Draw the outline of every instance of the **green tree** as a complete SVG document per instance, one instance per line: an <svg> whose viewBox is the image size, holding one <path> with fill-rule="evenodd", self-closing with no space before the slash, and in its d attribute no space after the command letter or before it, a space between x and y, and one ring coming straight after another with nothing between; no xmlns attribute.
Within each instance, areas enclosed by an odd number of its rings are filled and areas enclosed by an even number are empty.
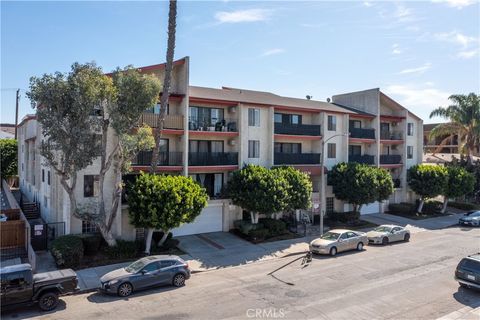
<svg viewBox="0 0 480 320"><path fill-rule="evenodd" d="M289 187L288 181L281 175L276 174L274 171L258 165L247 165L240 170L234 171L232 176L228 183L227 188L229 196L232 200L232 203L250 212L252 223L258 223L258 214L270 215L283 210L288 206L289 197L288 193Z"/></svg>
<svg viewBox="0 0 480 320"><path fill-rule="evenodd" d="M469 163L473 160L472 156L478 155L480 140L480 96L474 93L466 95L452 95L448 98L452 101L452 104L446 108L440 107L431 112L430 117L439 116L448 119L448 123L441 124L437 126L431 131L430 136L432 138L440 137L444 138L439 147L439 150L453 135L458 135L459 143L459 152L467 154Z"/></svg>
<svg viewBox="0 0 480 320"><path fill-rule="evenodd" d="M420 196L420 203L417 211L422 212L423 207L425 200L443 194L448 182L448 176L446 167L432 165L418 164L409 168L407 172L407 182L411 189Z"/></svg>
<svg viewBox="0 0 480 320"><path fill-rule="evenodd" d="M480 159L470 162L466 159L464 155L461 154L459 159L455 157L453 157L451 162L444 164L447 166L458 166L463 168L473 175L475 179L474 189L469 193L465 194L466 199L473 202L480 203Z"/></svg>
<svg viewBox="0 0 480 320"><path fill-rule="evenodd" d="M311 196L313 188L312 183L309 176L305 173L293 168L293 167L284 166L282 167L274 168L273 172L278 174L286 179L288 186L287 192L288 194L288 200L284 209L285 210L310 209L311 205Z"/></svg>
<svg viewBox="0 0 480 320"><path fill-rule="evenodd" d="M364 164L354 163L339 163L332 168L328 175L328 181L332 186L335 197L353 205L353 211L360 212L362 205L378 201L386 200L393 192L393 182L391 176L385 170L372 167Z"/></svg>
<svg viewBox="0 0 480 320"><path fill-rule="evenodd" d="M178 227L185 223L193 222L207 204L208 196L204 188L201 187L190 178L182 176L178 176L156 175L141 173L137 178L135 182L129 186L128 193L128 199L130 223L137 228L144 228L148 229L146 241L146 253L149 254L153 232L155 230L161 230L164 235L159 245L163 244L170 230Z"/></svg>
<svg viewBox="0 0 480 320"><path fill-rule="evenodd" d="M444 213L447 207L449 198L461 197L472 192L474 188L475 183L475 179L474 175L470 173L462 167L454 166L447 166L446 169L447 169L448 181L445 189L443 193L444 197L444 201L442 211Z"/></svg>
<svg viewBox="0 0 480 320"><path fill-rule="evenodd" d="M7 178L17 176L18 172L17 167L18 160L17 155L18 150L17 147L17 140L13 139L0 139L0 174L2 178Z"/></svg>

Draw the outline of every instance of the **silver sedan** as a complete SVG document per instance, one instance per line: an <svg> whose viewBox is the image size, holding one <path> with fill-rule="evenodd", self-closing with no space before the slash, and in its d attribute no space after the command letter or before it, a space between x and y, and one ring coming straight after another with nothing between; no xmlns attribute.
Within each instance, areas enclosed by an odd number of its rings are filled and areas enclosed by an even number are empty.
<svg viewBox="0 0 480 320"><path fill-rule="evenodd" d="M381 244L386 245L391 242L402 241L409 241L410 237L410 231L401 226L393 225L382 225L377 227L371 231L367 233L368 241L369 244Z"/></svg>
<svg viewBox="0 0 480 320"><path fill-rule="evenodd" d="M313 240L310 244L310 250L312 253L323 254L329 254L335 256L339 252L351 250L357 250L362 251L364 246L368 243L368 239L365 233L361 232L343 229L335 229L323 234L320 238Z"/></svg>

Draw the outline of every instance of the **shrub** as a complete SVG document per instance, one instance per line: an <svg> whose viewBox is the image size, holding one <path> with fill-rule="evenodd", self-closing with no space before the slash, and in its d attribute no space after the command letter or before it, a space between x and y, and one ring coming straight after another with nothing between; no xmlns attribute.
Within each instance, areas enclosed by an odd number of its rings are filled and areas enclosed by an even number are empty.
<svg viewBox="0 0 480 320"><path fill-rule="evenodd" d="M436 214L441 213L442 207L443 206L442 202L434 200L427 200L424 205L423 208L422 213L426 215L432 215ZM419 204L419 200L417 200L416 202L417 208Z"/></svg>
<svg viewBox="0 0 480 320"><path fill-rule="evenodd" d="M106 247L105 252L108 257L112 259L122 259L135 258L142 249L142 243L138 241L133 241L117 240L117 245L113 247Z"/></svg>
<svg viewBox="0 0 480 320"><path fill-rule="evenodd" d="M449 201L448 204L448 206L462 210L467 210L465 211L474 210L480 210L480 205L475 205L477 204L463 202Z"/></svg>
<svg viewBox="0 0 480 320"><path fill-rule="evenodd" d="M158 243L162 238L164 234L164 232L160 231L155 231L152 236L152 240L154 243ZM169 232L166 239L167 240L171 239L173 236L171 232Z"/></svg>
<svg viewBox="0 0 480 320"><path fill-rule="evenodd" d="M80 234L82 235L78 235L81 239L83 243L84 250L84 254L87 255L93 255L98 252L99 249L102 242L102 238L101 235L97 234Z"/></svg>
<svg viewBox="0 0 480 320"><path fill-rule="evenodd" d="M327 214L328 219L334 222L350 223L358 221L360 217L360 213L356 211L349 211L345 212L331 212Z"/></svg>
<svg viewBox="0 0 480 320"><path fill-rule="evenodd" d="M51 252L56 262L57 266L61 267L74 268L79 266L82 259L84 255L84 249L83 242L81 238L75 235L67 235L59 237L52 242L52 247Z"/></svg>
<svg viewBox="0 0 480 320"><path fill-rule="evenodd" d="M416 209L415 211L416 208L414 204L402 202L403 203L391 203L388 205L388 209L390 213L399 214L407 214L411 215L415 213Z"/></svg>
<svg viewBox="0 0 480 320"><path fill-rule="evenodd" d="M262 218L258 220L269 232L269 236L275 236L279 235L284 234L287 232L287 227L285 222L283 221L270 218Z"/></svg>
<svg viewBox="0 0 480 320"><path fill-rule="evenodd" d="M238 220L234 222L234 224L235 228L239 230L242 233L246 235L249 235L250 231L263 228L263 224L260 223L256 224L252 224L251 222L242 220Z"/></svg>
<svg viewBox="0 0 480 320"><path fill-rule="evenodd" d="M250 230L250 232L248 234L253 241L261 241L265 239L268 236L269 232L270 231L265 228L257 228L259 229Z"/></svg>

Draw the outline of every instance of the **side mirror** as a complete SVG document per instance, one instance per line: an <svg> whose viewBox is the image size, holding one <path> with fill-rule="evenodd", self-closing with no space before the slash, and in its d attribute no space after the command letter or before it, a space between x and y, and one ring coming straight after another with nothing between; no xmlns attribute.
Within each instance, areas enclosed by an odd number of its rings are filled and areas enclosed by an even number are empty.
<svg viewBox="0 0 480 320"><path fill-rule="evenodd" d="M143 275L144 275L148 272L145 270L141 270L140 274L141 273Z"/></svg>

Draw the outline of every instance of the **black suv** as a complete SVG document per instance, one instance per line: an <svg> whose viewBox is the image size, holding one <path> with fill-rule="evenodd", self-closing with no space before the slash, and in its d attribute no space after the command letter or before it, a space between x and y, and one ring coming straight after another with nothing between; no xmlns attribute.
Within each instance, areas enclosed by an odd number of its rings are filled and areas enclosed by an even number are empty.
<svg viewBox="0 0 480 320"><path fill-rule="evenodd" d="M474 288L475 289L480 290L480 253L478 254L472 255L462 259L458 265L455 272L455 280L457 280L462 287Z"/></svg>

